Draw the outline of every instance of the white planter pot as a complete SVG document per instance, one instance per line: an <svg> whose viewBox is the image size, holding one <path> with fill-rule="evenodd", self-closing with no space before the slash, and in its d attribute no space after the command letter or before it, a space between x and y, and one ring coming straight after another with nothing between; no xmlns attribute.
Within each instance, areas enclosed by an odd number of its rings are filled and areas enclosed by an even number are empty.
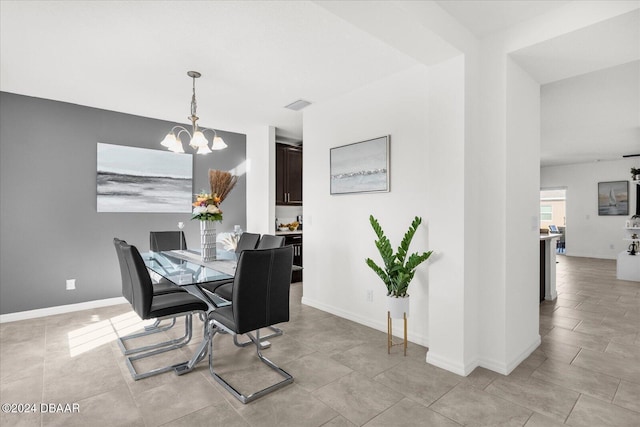
<svg viewBox="0 0 640 427"><path fill-rule="evenodd" d="M390 317L392 318L403 319L405 312L407 317L409 317L410 311L410 298L408 295L405 297L394 297L387 295L387 308L390 313Z"/></svg>

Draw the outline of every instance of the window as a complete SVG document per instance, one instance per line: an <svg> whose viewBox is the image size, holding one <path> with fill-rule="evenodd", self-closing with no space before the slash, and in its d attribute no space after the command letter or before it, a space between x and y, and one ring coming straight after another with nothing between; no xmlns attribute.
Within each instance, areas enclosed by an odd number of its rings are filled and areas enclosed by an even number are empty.
<svg viewBox="0 0 640 427"><path fill-rule="evenodd" d="M550 205L541 205L540 208L540 220L543 221L551 221L552 219L552 206Z"/></svg>

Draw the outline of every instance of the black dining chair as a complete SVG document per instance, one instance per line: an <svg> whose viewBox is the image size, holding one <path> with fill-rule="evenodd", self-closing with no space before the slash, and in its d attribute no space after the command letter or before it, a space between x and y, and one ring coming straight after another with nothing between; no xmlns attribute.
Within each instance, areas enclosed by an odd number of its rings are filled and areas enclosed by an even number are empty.
<svg viewBox="0 0 640 427"><path fill-rule="evenodd" d="M153 286L149 273L139 252L135 246L120 242L120 247L127 266L131 282L133 299L132 306L137 315L144 320L154 318L159 319L180 316L185 316L185 321L188 337L186 341L156 349L151 351L126 357L126 362L133 379L137 380L172 370L178 370L189 363L187 361L151 370L143 373L138 373L133 365L134 361L180 348L190 341L192 330L192 313L197 312L204 316L208 308L207 304L200 299L186 292L179 292L154 295Z"/></svg>
<svg viewBox="0 0 640 427"><path fill-rule="evenodd" d="M261 237L260 241L257 246L257 249L265 249L283 247L285 243L285 236L278 236L266 234Z"/></svg>
<svg viewBox="0 0 640 427"><path fill-rule="evenodd" d="M186 240L183 230L178 231L150 231L150 251L157 252L182 249L180 250L187 250L187 245Z"/></svg>
<svg viewBox="0 0 640 427"><path fill-rule="evenodd" d="M115 247L120 269L121 274L122 294L125 299L131 304L133 303L132 289L128 269L120 245L122 243L126 244L126 241L114 237L113 241L114 247Z"/></svg>
<svg viewBox="0 0 640 427"><path fill-rule="evenodd" d="M284 236L276 236L267 234L262 236L257 244L254 248L259 249L269 249L283 247L285 242ZM233 285L233 280L223 284L218 285L214 292L218 295L227 300L231 301L233 297L233 293L232 289Z"/></svg>
<svg viewBox="0 0 640 427"><path fill-rule="evenodd" d="M273 249L283 247L285 242L285 237L265 234L261 238L256 248L257 249ZM230 282L218 285L214 292L217 295L228 301L233 301L233 281L228 281ZM281 329L274 326L269 327L273 332L268 335L262 337L263 344L263 348L267 348L270 344L264 341L281 335L284 333ZM238 340L237 336L234 336L234 341L237 346L243 347L251 344L250 340L242 342Z"/></svg>
<svg viewBox="0 0 640 427"><path fill-rule="evenodd" d="M188 338L185 330L185 336L176 339L148 346L133 348L126 348L125 341L157 333L166 331L175 326L176 320L174 316L168 325L161 325L161 320L157 320L151 325L144 326L144 332L136 333L117 338L122 353L126 355L148 350L176 343ZM131 304L133 304L133 291L131 287L131 280L129 276L129 271L125 261L120 247L120 243L128 244L127 242L116 237L113 240L120 267L120 279L122 282L122 296ZM166 294L174 292L183 292L185 291L164 278L157 282L153 283L153 293L156 295Z"/></svg>
<svg viewBox="0 0 640 427"><path fill-rule="evenodd" d="M289 321L289 292L293 259L293 248L290 246L272 249L245 250L240 255L233 284L233 305L219 308L209 313L210 327L209 358L209 367L212 377L242 403L248 403L293 382L293 377L261 354L261 347L260 329L280 323ZM233 335L246 334L255 345L259 360L264 363L285 379L270 386L247 395L237 390L215 371L214 362L215 358L213 345L215 334L219 332Z"/></svg>
<svg viewBox="0 0 640 427"><path fill-rule="evenodd" d="M260 239L260 234L255 233L243 232L240 236L235 249L236 258L238 258L241 252L245 250L251 249L255 249ZM230 290L234 279L229 279L231 280L216 282L215 284L207 283L201 285L203 289L205 289L210 292L215 292L221 286L228 286L229 290L229 300L231 298L230 294Z"/></svg>
<svg viewBox="0 0 640 427"><path fill-rule="evenodd" d="M168 330L176 324L176 319L174 316L168 325L163 326L159 326L161 320L156 320L153 326L146 326L144 332L134 333L124 336L118 338L118 343L123 354L127 355L150 350L166 346L179 344L186 341L183 345L187 343L190 338L187 330L187 326L185 323L185 335L178 338L150 345L134 348L126 348L125 341L161 332ZM127 245L126 241L114 237L113 241L116 251L121 272L122 290L122 294L129 303L133 305L133 291L129 269L122 250L122 245ZM152 283L153 291L154 295L159 295L176 292L183 292L185 291L164 278L160 283Z"/></svg>
<svg viewBox="0 0 640 427"><path fill-rule="evenodd" d="M245 232L240 235L235 251L238 256L242 251L250 249L255 249L260 239L260 234L256 233Z"/></svg>
<svg viewBox="0 0 640 427"><path fill-rule="evenodd" d="M157 252L181 249L182 250L186 250L187 246L184 233L181 229L180 231L150 231L150 251ZM154 292L157 293L163 289L168 292L173 291L176 286L165 280L160 279L158 283L154 284ZM161 322L157 321L148 328L151 329L159 327L160 323Z"/></svg>

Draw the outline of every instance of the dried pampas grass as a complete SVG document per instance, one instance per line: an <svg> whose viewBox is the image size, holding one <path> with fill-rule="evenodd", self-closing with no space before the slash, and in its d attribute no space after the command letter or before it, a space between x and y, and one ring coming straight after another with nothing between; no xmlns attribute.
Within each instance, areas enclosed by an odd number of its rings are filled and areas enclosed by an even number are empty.
<svg viewBox="0 0 640 427"><path fill-rule="evenodd" d="M225 199L237 183L238 177L226 171L217 170L209 169L209 180L211 189L211 193L216 195L220 198L220 203Z"/></svg>

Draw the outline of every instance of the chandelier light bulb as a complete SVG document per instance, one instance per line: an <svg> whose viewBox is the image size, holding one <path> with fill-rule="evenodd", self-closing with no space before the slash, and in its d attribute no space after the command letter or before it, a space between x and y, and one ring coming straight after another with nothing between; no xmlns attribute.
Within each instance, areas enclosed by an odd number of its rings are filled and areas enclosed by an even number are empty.
<svg viewBox="0 0 640 427"><path fill-rule="evenodd" d="M214 150L221 150L227 148L227 145L222 138L216 135L213 140L213 141L211 149Z"/></svg>
<svg viewBox="0 0 640 427"><path fill-rule="evenodd" d="M162 140L161 145L166 147L169 148L176 145L178 142L174 133L172 132L171 132L166 135L164 139Z"/></svg>
<svg viewBox="0 0 640 427"><path fill-rule="evenodd" d="M193 147L194 148L198 148L206 146L208 146L208 142L201 131L195 131L192 137L189 145Z"/></svg>
<svg viewBox="0 0 640 427"><path fill-rule="evenodd" d="M203 145L199 147L198 146L197 154L207 154L213 152L209 149L208 145Z"/></svg>
<svg viewBox="0 0 640 427"><path fill-rule="evenodd" d="M185 152L183 148L182 144L180 141L176 140L176 143L172 146L167 148L171 151L177 153L183 153Z"/></svg>

